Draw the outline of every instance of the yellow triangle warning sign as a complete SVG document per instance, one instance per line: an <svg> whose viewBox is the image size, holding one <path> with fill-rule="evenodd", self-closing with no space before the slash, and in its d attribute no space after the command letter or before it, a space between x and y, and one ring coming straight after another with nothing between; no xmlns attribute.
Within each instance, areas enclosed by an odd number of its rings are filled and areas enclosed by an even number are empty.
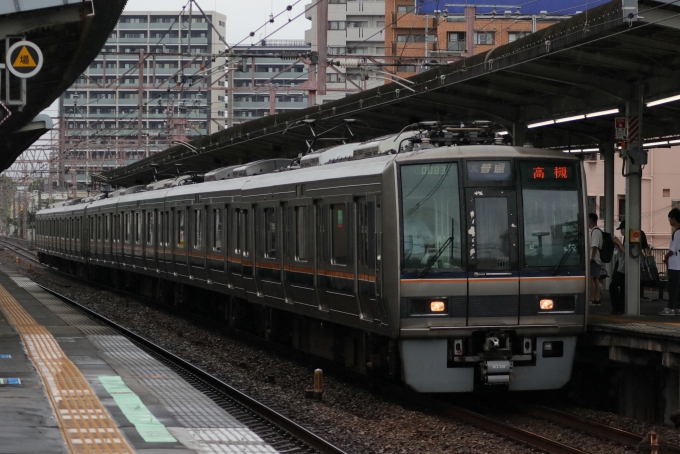
<svg viewBox="0 0 680 454"><path fill-rule="evenodd" d="M26 46L23 46L20 51L15 60L12 67L19 68L33 68L37 66L37 64Z"/></svg>

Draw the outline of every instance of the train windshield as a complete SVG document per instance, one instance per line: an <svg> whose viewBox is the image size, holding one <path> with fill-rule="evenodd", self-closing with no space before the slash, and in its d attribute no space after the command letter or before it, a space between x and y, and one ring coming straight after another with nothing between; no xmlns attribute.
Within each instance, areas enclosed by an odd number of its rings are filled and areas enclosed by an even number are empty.
<svg viewBox="0 0 680 454"><path fill-rule="evenodd" d="M401 167L401 178L403 229L403 253L402 268L432 274L461 269L460 193L457 163L434 163L430 164L406 165Z"/></svg>
<svg viewBox="0 0 680 454"><path fill-rule="evenodd" d="M577 165L573 162L545 161L522 161L520 165L524 229L524 258L526 267L547 267L572 266L581 264L581 253L578 247L579 229L579 182L577 176Z"/></svg>

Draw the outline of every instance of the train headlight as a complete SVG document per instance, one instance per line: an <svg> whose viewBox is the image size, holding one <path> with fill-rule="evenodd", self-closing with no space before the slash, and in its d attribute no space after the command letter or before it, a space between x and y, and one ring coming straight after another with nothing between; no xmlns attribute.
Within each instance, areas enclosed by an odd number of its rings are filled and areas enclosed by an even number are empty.
<svg viewBox="0 0 680 454"><path fill-rule="evenodd" d="M553 310L554 308L554 301L551 299L541 299L539 305L541 310Z"/></svg>
<svg viewBox="0 0 680 454"><path fill-rule="evenodd" d="M437 300L430 302L430 308L431 312L436 313L438 313L445 312L446 308L446 304L445 301Z"/></svg>
<svg viewBox="0 0 680 454"><path fill-rule="evenodd" d="M447 298L412 298L409 303L409 309L410 315L418 316L435 315L443 316L448 314L448 302Z"/></svg>

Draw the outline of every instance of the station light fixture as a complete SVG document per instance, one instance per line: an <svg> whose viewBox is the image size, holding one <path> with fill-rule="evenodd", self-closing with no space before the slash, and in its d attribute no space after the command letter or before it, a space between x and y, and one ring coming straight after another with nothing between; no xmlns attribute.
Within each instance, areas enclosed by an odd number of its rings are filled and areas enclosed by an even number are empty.
<svg viewBox="0 0 680 454"><path fill-rule="evenodd" d="M676 144L680 144L680 139L675 139L677 140L671 140L668 142L670 146L671 145Z"/></svg>
<svg viewBox="0 0 680 454"><path fill-rule="evenodd" d="M647 102L646 105L647 107L651 107L675 101L680 100L680 95L677 95L669 97L660 99L653 101Z"/></svg>
<svg viewBox="0 0 680 454"><path fill-rule="evenodd" d="M591 118L601 116L614 114L618 114L619 113L619 109L609 109L611 110L607 110L596 112L590 113L585 115L586 118Z"/></svg>
<svg viewBox="0 0 680 454"><path fill-rule="evenodd" d="M599 148L588 148L586 149L582 149L582 152L586 153L589 152L598 152L600 151Z"/></svg>
<svg viewBox="0 0 680 454"><path fill-rule="evenodd" d="M499 131L501 132L496 132L497 135L502 136L508 135L510 133L507 131Z"/></svg>
<svg viewBox="0 0 680 454"><path fill-rule="evenodd" d="M644 143L643 146L644 147L651 147L658 146L667 145L670 143L667 141L659 141L655 142Z"/></svg>
<svg viewBox="0 0 680 454"><path fill-rule="evenodd" d="M527 128L530 129L548 125L553 124L556 122L553 120L546 120L548 121L544 121L536 123L531 124L527 124Z"/></svg>
<svg viewBox="0 0 680 454"><path fill-rule="evenodd" d="M577 115L575 116L560 118L555 120L555 123L563 123L577 120L584 119L585 117L585 115Z"/></svg>

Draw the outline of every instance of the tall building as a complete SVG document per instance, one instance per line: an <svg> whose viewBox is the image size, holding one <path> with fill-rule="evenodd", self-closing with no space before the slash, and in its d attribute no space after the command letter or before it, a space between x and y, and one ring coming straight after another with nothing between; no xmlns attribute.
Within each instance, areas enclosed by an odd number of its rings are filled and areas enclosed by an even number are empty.
<svg viewBox="0 0 680 454"><path fill-rule="evenodd" d="M92 174L127 164L183 142L218 131L225 126L225 58L217 55L224 52L225 47L216 34L225 35L225 15L210 11L204 16L195 10L191 16L185 13L149 11L145 12L124 12L100 53L87 70L60 98L60 129L59 154L54 163L58 168L58 184L82 189L91 182Z"/></svg>
<svg viewBox="0 0 680 454"><path fill-rule="evenodd" d="M377 62L382 62L382 58L385 54L385 1L367 0L362 1L348 0L328 0L327 41L328 60L349 63L349 65L334 65L325 69L326 94L316 96L316 105L344 97L349 93L356 92L384 84L385 74L380 70L364 70L354 67L348 59L365 61L372 59ZM313 1L306 7L305 17L311 21L311 28L305 32L305 40L311 47L311 51L318 51L319 26L317 18L319 2ZM314 78L316 74L310 74L310 79Z"/></svg>
<svg viewBox="0 0 680 454"><path fill-rule="evenodd" d="M294 56L309 53L310 47L302 40L263 40L255 46L237 46L232 49L236 56L234 64L240 68L234 72L234 124L240 123L269 115L307 107L308 99L306 91L300 88L308 79L304 63ZM243 57L238 55L249 55L249 57Z"/></svg>

